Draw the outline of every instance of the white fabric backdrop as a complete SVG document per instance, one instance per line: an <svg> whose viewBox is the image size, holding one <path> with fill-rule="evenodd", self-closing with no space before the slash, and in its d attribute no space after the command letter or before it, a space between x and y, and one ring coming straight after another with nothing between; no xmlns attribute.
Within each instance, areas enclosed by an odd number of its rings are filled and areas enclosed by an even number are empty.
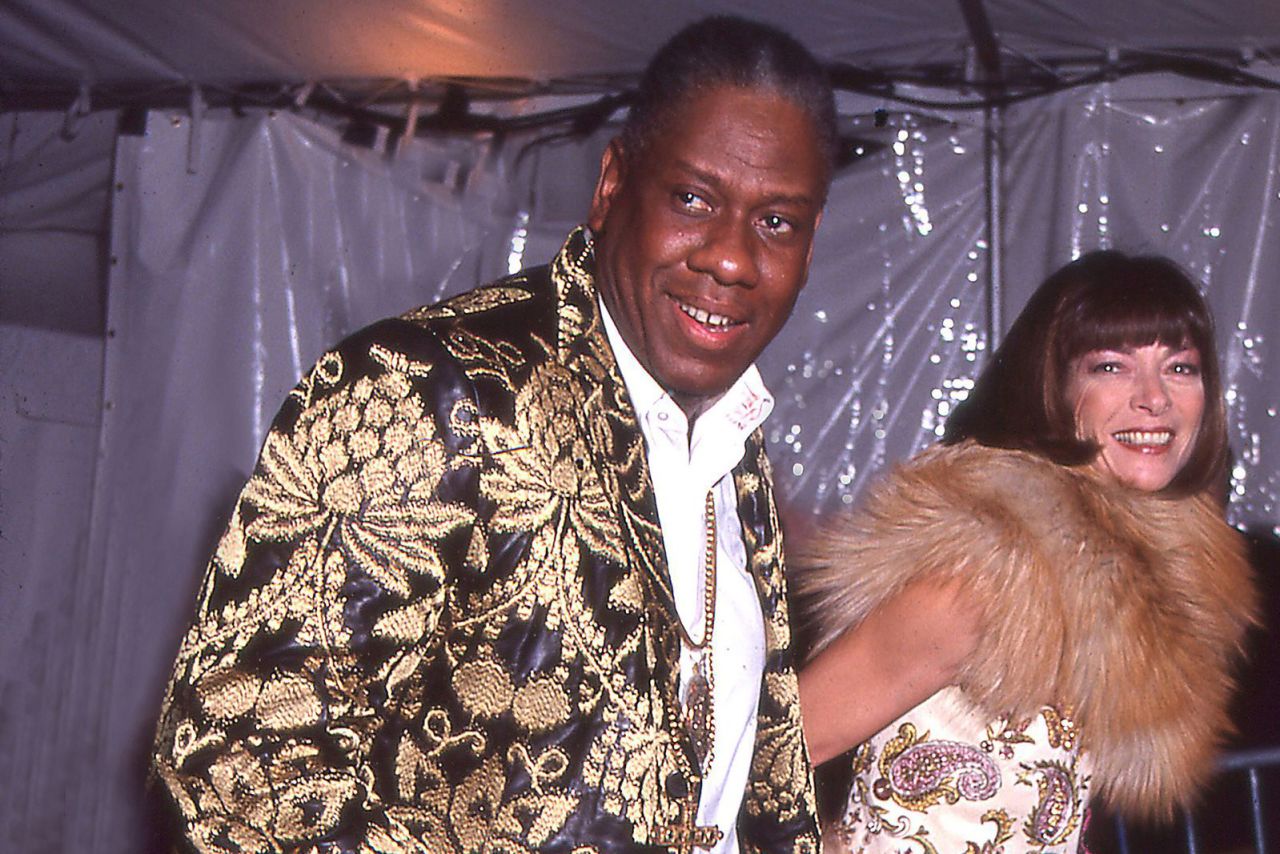
<svg viewBox="0 0 1280 854"><path fill-rule="evenodd" d="M85 549L12 546L22 561L0 569L0 603L27 589L27 620L0 635L5 714L0 732L5 791L0 844L21 850L117 852L147 851L147 821L138 796L153 719L203 564L279 400L323 348L362 324L549 256L586 207L603 138L522 149L520 140L416 143L394 157L341 144L335 132L293 115L207 116L193 136L188 117L153 113L145 137L121 138L117 157L101 423L95 467L83 443L56 437L29 418L4 421L8 459L36 453L40 442L63 441L80 455L44 451L61 469L23 470L41 502L0 495L5 535L43 544L85 538ZM850 166L835 181L811 276L795 316L761 364L780 401L768 431L782 493L793 521L846 504L878 469L928 442L985 357L988 344L982 134L979 116L895 115L879 134L891 147ZM1240 525L1276 525L1280 366L1269 340L1276 317L1280 96L1225 92L1188 99L1156 97L1161 81L1133 79L1017 106L1006 115L1006 317L1010 319L1043 275L1079 251L1102 246L1169 253L1203 279L1219 320L1235 447L1242 452L1232 513ZM90 489L94 490L88 530L51 495ZM21 376L30 387L65 382L64 368L44 356ZM6 332L1 355L17 352L22 339ZM11 371L2 390L17 399Z"/></svg>

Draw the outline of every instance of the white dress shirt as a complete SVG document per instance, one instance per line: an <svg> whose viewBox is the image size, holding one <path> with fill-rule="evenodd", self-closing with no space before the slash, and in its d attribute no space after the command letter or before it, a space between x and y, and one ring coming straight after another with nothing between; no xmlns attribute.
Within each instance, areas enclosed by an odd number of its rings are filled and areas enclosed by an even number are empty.
<svg viewBox="0 0 1280 854"><path fill-rule="evenodd" d="M712 764L704 776L697 818L700 825L716 824L724 834L714 853L735 854L739 850L736 825L753 754L765 651L763 619L755 583L748 570L732 470L743 458L746 439L772 410L773 400L754 365L696 418L691 436L685 413L647 372L626 345L601 300L601 317L645 440L674 597L680 619L691 638L701 641L705 624L704 603L705 497L712 489L717 522L717 555L715 617L712 644L714 731ZM681 696L686 689L696 658L683 644L680 664Z"/></svg>

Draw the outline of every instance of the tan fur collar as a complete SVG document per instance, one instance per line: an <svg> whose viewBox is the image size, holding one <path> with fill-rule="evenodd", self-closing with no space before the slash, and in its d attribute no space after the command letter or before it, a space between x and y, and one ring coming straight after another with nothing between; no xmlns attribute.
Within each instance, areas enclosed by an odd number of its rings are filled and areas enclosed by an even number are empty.
<svg viewBox="0 0 1280 854"><path fill-rule="evenodd" d="M1229 726L1227 708L1244 631L1256 618L1256 596L1241 537L1207 498L1172 500L1102 483L1083 470L1058 466L1026 453L964 444L925 451L875 487L856 512L834 521L795 551L793 577L819 633L819 649L915 578L964 576L984 612L983 639L960 679L968 694L993 715L1029 716L1047 703L1070 707L1080 725L1094 771L1093 787L1113 808L1132 816L1161 817L1192 801L1212 769L1214 757Z"/></svg>

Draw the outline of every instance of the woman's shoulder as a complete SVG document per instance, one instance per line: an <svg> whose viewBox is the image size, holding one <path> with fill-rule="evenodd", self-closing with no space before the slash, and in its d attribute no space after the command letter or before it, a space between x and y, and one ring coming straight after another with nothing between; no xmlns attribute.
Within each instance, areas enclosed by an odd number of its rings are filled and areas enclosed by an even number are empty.
<svg viewBox="0 0 1280 854"><path fill-rule="evenodd" d="M1074 474L1073 469L1057 464L1039 455L1023 450L986 446L970 440L950 445L938 444L921 451L901 466L902 470L918 474L951 477L968 482L1015 487L1026 480L1070 482Z"/></svg>
<svg viewBox="0 0 1280 854"><path fill-rule="evenodd" d="M939 445L926 449L895 468L870 491L869 503L905 503L934 507L950 516L987 516L994 513L1020 518L1060 512L1066 507L1077 507L1079 492L1093 488L1089 478L1079 470L1060 465L1028 451L990 447L967 441L952 445Z"/></svg>

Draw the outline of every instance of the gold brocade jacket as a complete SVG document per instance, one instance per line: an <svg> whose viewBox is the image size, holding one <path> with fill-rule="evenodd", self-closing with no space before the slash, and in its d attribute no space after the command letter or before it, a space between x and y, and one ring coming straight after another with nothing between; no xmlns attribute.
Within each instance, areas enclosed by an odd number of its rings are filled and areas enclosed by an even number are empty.
<svg viewBox="0 0 1280 854"><path fill-rule="evenodd" d="M323 356L283 405L206 572L194 624L183 641L160 720L152 764L176 806L189 844L203 852L336 851L387 852L520 851L676 851L701 786L676 702L679 637L643 439L597 313L589 239L578 229L549 268L535 269L367 328ZM818 847L810 769L801 734L778 522L759 430L734 474L744 535L764 615L767 649L752 770L738 825L743 851L813 851Z"/></svg>

